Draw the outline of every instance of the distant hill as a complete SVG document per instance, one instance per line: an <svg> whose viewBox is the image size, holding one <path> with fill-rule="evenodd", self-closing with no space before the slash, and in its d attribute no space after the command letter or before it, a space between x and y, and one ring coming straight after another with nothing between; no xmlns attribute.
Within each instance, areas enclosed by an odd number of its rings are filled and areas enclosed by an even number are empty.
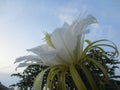
<svg viewBox="0 0 120 90"><path fill-rule="evenodd" d="M0 84L0 90L11 90L9 88L5 86L1 83Z"/></svg>

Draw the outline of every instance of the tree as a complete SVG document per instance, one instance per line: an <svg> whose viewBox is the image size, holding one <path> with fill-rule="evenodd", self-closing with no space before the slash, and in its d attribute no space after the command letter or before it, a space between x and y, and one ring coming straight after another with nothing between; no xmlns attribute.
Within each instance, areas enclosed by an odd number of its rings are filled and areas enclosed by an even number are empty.
<svg viewBox="0 0 120 90"><path fill-rule="evenodd" d="M15 87L16 85L19 89L20 90L32 90L34 79L37 75L38 73L42 71L42 70L46 68L46 66L36 65L31 65L27 67L23 72L23 73L12 74L11 76L16 76L21 79L20 80L18 83L11 85L9 86ZM44 82L43 83L44 85Z"/></svg>

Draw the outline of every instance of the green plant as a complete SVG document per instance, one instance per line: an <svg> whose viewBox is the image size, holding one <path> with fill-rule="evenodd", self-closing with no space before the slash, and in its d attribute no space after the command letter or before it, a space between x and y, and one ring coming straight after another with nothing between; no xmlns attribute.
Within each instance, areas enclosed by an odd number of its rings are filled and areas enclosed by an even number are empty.
<svg viewBox="0 0 120 90"><path fill-rule="evenodd" d="M88 43L88 46L84 47L84 38L85 34L88 30L88 25L92 24L97 22L96 18L89 14L86 18L82 18L82 15L70 25L66 23L60 28L56 29L53 33L49 34L50 33L45 33L45 38L46 44L41 45L31 49L26 50L35 54L31 55L20 57L15 60L15 63L21 62L23 62L18 65L18 67L22 67L28 65L34 64L38 64L47 66L47 68L41 71L36 77L33 85L33 89L36 90L41 90L43 86L42 85L44 75L47 71L47 78L46 83L44 86L45 90L46 89L54 90L52 89L61 90L67 90L69 86L68 87L67 81L68 77L73 81L72 84L72 89L77 90L88 90L86 89L93 90L99 90L100 88L96 86L101 85L105 90L105 84L109 84L109 77L113 74L109 75L108 72L113 70L109 70L108 65L106 65L106 60L107 58L111 58L111 59L118 56L118 51L116 45L112 42L108 40L102 39L104 40L99 40L92 42L88 40L85 41ZM108 48L113 51L112 52L111 56L108 56L108 54L106 54L106 49L104 48ZM92 50L96 50L100 51L98 53L94 52L91 53ZM97 56L97 59L94 57Z"/></svg>
<svg viewBox="0 0 120 90"><path fill-rule="evenodd" d="M70 76L74 82L74 84L73 88L76 90L76 89L81 90L81 89L84 90L90 89L91 90L98 90L100 89L96 86L98 85L102 85L101 83L105 83L103 84L104 85L107 83L109 83L109 77L113 75L114 75L112 69L116 67L112 67L111 71L108 64L107 66L107 63L111 64L112 63L119 63L117 62L112 62L112 58L115 56L118 56L118 51L114 43L111 44L113 45L107 44L97 44L97 43L105 41L109 41L107 40L99 40L91 43L86 47L81 55L80 59L78 61L71 63L73 64L67 65L55 65L48 67L49 73L48 72L46 87L53 89L54 87L58 90L67 90L66 87L66 77ZM37 77L35 82L34 84L35 90L39 90L41 88L40 85L37 84L42 81L43 80L41 80L44 73L40 73ZM111 48L116 51L114 52L112 52L111 56L101 47L106 46ZM90 50L99 51L98 53L94 52L90 53L92 51ZM111 58L111 61L106 59ZM56 78L57 76L57 80L56 82ZM97 59L96 57L97 55Z"/></svg>
<svg viewBox="0 0 120 90"><path fill-rule="evenodd" d="M75 69L76 69L78 73L81 77L87 88L87 90L92 90L92 88L90 84L90 83L94 86L93 84L96 83L98 87L99 86L101 87L99 88L98 88L99 90L102 86L104 88L109 88L105 90L113 90L113 83L111 83L107 84L107 83L104 76L102 71L101 70L98 66L92 64L92 62L87 63L83 65L85 66L82 65L82 68L79 64L79 63L75 65ZM118 68L117 66L120 62L117 61L119 60L115 60L114 56L113 58L113 53L115 52L107 51L102 52L100 47L98 48L99 47L95 47L91 48L87 51L86 56L87 57L91 58L95 60L101 64L105 67L108 74L109 79L111 80L113 78L119 78L120 76L116 76L115 73L115 69ZM29 88L31 90L33 87L33 82L35 78L39 73L41 74L40 72L46 68L47 68L47 66L35 65L31 65L27 67L22 74L18 73L16 74L12 74L12 76L17 76L23 80L18 81L20 82L11 86L18 86L19 88L19 90L27 90ZM68 90L73 90L73 89L77 90L77 88L75 84L73 82L72 75L71 77L70 71L67 71L66 75L65 73L65 85L67 89ZM47 81L47 78L49 71L48 71L44 73L43 78L41 76L41 89L42 87L42 90L45 85ZM58 79L59 77L56 75L55 74L54 80L55 80L54 84L54 88L61 88L60 87L60 86L58 87L58 83L57 85ZM94 80L89 80L88 82L88 78L92 78ZM85 60L84 64L86 62ZM88 74L88 76L85 75ZM38 78L37 80L39 80ZM55 89L57 90L59 89Z"/></svg>

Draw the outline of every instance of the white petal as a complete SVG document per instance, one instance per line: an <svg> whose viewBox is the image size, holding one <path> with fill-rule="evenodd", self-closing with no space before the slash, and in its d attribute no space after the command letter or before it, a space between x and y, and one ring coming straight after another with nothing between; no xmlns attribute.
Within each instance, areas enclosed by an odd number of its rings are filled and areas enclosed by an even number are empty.
<svg viewBox="0 0 120 90"><path fill-rule="evenodd" d="M32 63L18 63L20 64L16 67L23 67L28 66L34 64Z"/></svg>
<svg viewBox="0 0 120 90"><path fill-rule="evenodd" d="M63 55L60 57L62 57L66 60L71 60L72 58L72 54L71 53L73 52L69 51L69 48L67 42L65 40L65 35L64 37L65 33L64 29L57 29L59 30L55 30L52 35L51 38L51 40L55 48L59 50L64 50L64 52L59 54Z"/></svg>
<svg viewBox="0 0 120 90"><path fill-rule="evenodd" d="M52 48L45 44L44 45L38 46L34 48L30 49L27 49L27 51L30 51L38 55L38 56L42 54L41 53L49 51L53 50L52 49Z"/></svg>
<svg viewBox="0 0 120 90"><path fill-rule="evenodd" d="M87 32L84 30L88 30L86 29L88 25L95 23L97 23L97 21L95 17L91 15L88 15L87 18L83 19L82 16L79 20L78 18L78 21L74 22L71 26L70 29L71 27L71 31L72 31L74 35L79 35L85 33L83 32Z"/></svg>
<svg viewBox="0 0 120 90"><path fill-rule="evenodd" d="M28 63L22 62L24 63L19 63L19 64L16 68L17 71L17 68L25 67L31 65L38 65L38 63Z"/></svg>
<svg viewBox="0 0 120 90"><path fill-rule="evenodd" d="M34 61L35 63L35 61L39 62L43 63L42 62L38 56L32 55L27 55L29 56L25 56L17 58L16 59L14 63L17 63L23 61L29 62L27 61Z"/></svg>
<svg viewBox="0 0 120 90"><path fill-rule="evenodd" d="M86 21L88 26L89 25L94 23L98 23L95 17L91 15L88 15Z"/></svg>
<svg viewBox="0 0 120 90"><path fill-rule="evenodd" d="M77 59L79 59L79 57L83 50L84 36L85 33L89 33L90 30L88 29L87 28L88 25L95 23L97 23L97 22L96 18L91 15L88 15L86 19L85 17L85 19L81 17L81 18L77 20L79 21L76 21L71 25L70 30L73 36L74 40L77 40L76 42L74 41L74 46L77 48L74 50L77 50ZM70 37L70 34L69 37L67 40L67 42ZM73 47L72 47L73 49L75 48ZM72 44L67 44L70 45Z"/></svg>
<svg viewBox="0 0 120 90"><path fill-rule="evenodd" d="M59 52L60 54L64 54L61 52L61 50L54 49L48 52L41 53L41 55L40 56L43 61L45 65L49 66L55 64L66 64L66 62L64 58L64 57L59 56Z"/></svg>
<svg viewBox="0 0 120 90"><path fill-rule="evenodd" d="M77 37L73 35L73 34L70 29L69 27L68 31L67 29L64 35L64 42L65 42L67 47L69 51L70 52L71 52L72 57L74 57L73 54L73 50L74 52L77 42Z"/></svg>
<svg viewBox="0 0 120 90"><path fill-rule="evenodd" d="M63 57L65 60L69 60L70 61L75 59L74 51L75 51L77 46L81 47L78 49L81 50L82 53L83 45L83 41L84 37L83 39L85 33L87 32L87 29L86 29L88 25L93 24L91 23L96 23L96 20L93 16L89 15L88 15L86 19L82 18L78 19L77 21L73 22L71 26L70 26L66 24L67 25L63 24L65 25L61 28L55 30L52 35L51 40L56 49L60 49L63 50L62 53L59 53L59 56ZM66 26L67 28L64 27ZM79 52L78 55L80 52L79 50ZM78 44L79 42L79 46Z"/></svg>
<svg viewBox="0 0 120 90"><path fill-rule="evenodd" d="M52 48L47 45L43 45L30 49L27 50L30 51L38 55L40 59L43 63L44 64L48 66L54 64L58 64L63 63L63 60L57 56L60 51L57 49Z"/></svg>
<svg viewBox="0 0 120 90"><path fill-rule="evenodd" d="M60 29L65 29L69 28L69 24L66 22L64 22L63 27Z"/></svg>

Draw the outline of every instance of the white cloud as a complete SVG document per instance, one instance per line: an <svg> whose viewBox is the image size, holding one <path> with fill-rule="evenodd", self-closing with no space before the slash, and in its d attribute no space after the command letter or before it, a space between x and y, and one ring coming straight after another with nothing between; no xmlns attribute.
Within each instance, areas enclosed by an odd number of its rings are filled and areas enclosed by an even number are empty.
<svg viewBox="0 0 120 90"><path fill-rule="evenodd" d="M57 15L59 19L61 24L64 24L62 23L66 22L70 24L72 23L72 21L76 19L81 13L85 13L86 12L88 7L85 5L81 5L79 10L78 5L76 5L77 3L73 1L74 2L69 2L68 4L63 7L61 7L58 11L56 15Z"/></svg>
<svg viewBox="0 0 120 90"><path fill-rule="evenodd" d="M60 22L63 24L65 22L69 23L70 25L73 20L73 17L69 15L65 14L60 14L62 15L59 15Z"/></svg>
<svg viewBox="0 0 120 90"><path fill-rule="evenodd" d="M117 34L116 32L115 34L113 27L110 25L103 25L97 24L93 24L93 26L92 24L90 28L91 30L90 29L91 33L87 35L86 34L86 38L92 40L105 39L113 40Z"/></svg>
<svg viewBox="0 0 120 90"><path fill-rule="evenodd" d="M88 40L94 41L102 39L107 39L115 43L118 48L119 52L120 51L120 47L119 49L120 45L119 38L116 37L119 37L119 31L115 32L116 30L112 27L114 26L109 25L105 25L95 24L93 25L92 26L92 27L90 31L92 31L90 33L86 35L85 39L90 39ZM118 68L116 72L118 74L120 74L118 71L120 70Z"/></svg>
<svg viewBox="0 0 120 90"><path fill-rule="evenodd" d="M75 8L63 8L65 9L61 10L58 16L59 19L62 24L65 22L69 23L70 25L71 23L75 18L75 17L78 13L78 10Z"/></svg>

